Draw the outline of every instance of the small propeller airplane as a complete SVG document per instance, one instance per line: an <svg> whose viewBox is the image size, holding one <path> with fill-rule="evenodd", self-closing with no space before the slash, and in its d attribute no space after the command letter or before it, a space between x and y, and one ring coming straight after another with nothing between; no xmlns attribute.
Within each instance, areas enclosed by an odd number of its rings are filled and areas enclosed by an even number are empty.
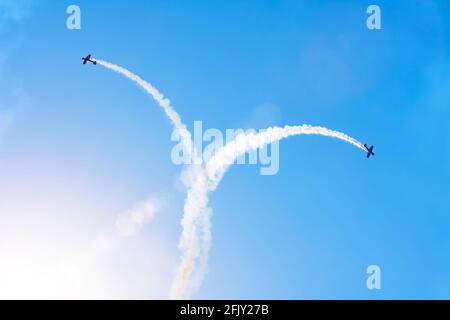
<svg viewBox="0 0 450 320"><path fill-rule="evenodd" d="M83 64L87 64L85 63L90 62L94 64L95 66L97 63L96 61L91 59L91 54L88 54L86 57L82 58L83 62Z"/></svg>
<svg viewBox="0 0 450 320"><path fill-rule="evenodd" d="M367 144L364 144L365 149L366 147L367 153L367 158L370 158L371 155L376 155L373 152L374 145L373 147L373 145L369 147L368 148Z"/></svg>

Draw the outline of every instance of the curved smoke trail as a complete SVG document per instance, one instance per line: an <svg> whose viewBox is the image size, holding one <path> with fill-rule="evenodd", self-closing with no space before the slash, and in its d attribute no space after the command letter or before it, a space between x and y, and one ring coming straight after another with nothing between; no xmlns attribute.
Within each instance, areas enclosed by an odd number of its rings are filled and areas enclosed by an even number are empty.
<svg viewBox="0 0 450 320"><path fill-rule="evenodd" d="M202 243L199 250L198 246L194 247L189 247L190 239L182 237L180 242L184 251L181 265L175 282L172 289L172 297L178 299L185 297L187 293L199 286L207 269L208 254L211 244L211 239L210 220L211 210L207 207L208 203L208 193L215 190L218 186L226 171L238 157L252 150L264 147L266 145L294 135L312 134L333 137L345 141L366 152L364 145L355 139L341 132L328 129L323 127L306 125L298 126L271 127L262 132L258 133L239 134L234 140L228 143L215 154L205 166L203 170L198 170L194 182L189 189L185 205L185 216L189 214L189 220L190 224L187 227L191 230L191 234L197 234L198 238L202 239ZM191 277L198 263L199 269L197 276L196 283L191 284Z"/></svg>
<svg viewBox="0 0 450 320"><path fill-rule="evenodd" d="M182 252L182 260L172 288L172 297L178 299L185 297L189 290L193 290L200 285L207 268L208 254L211 244L210 218L212 211L208 206L208 193L216 189L229 166L241 155L251 150L263 147L267 144L286 138L292 135L309 134L314 134L334 137L350 143L366 152L365 147L358 141L340 132L321 127L307 125L278 127L269 128L263 132L238 135L235 140L229 143L217 152L204 167L195 164L201 163L201 159L193 145L191 134L177 112L172 107L169 100L162 95L157 89L134 73L120 66L101 60L95 60L98 64L125 76L139 85L157 101L180 134L184 149L194 165L191 167L194 180L189 183L187 196L184 206L184 211L181 224L183 229L179 245ZM195 273L197 262L200 269ZM195 274L196 278L192 279Z"/></svg>
<svg viewBox="0 0 450 320"><path fill-rule="evenodd" d="M249 151L263 147L267 144L275 142L294 135L319 135L337 138L341 140L345 141L366 152L367 150L362 143L351 137L341 132L328 129L320 126L302 125L298 126L271 127L259 133L240 134L232 141L219 150L210 160L206 166L207 174L211 184L210 187L213 191L217 186L228 167L234 162L237 157Z"/></svg>
<svg viewBox="0 0 450 320"><path fill-rule="evenodd" d="M168 117L180 135L184 150L187 152L187 157L191 160L192 166L190 166L191 174L195 177L200 176L203 170L200 166L201 160L193 144L191 135L186 126L181 120L181 118L171 105L169 100L162 95L157 89L137 75L130 71L120 66L99 59L95 59L97 64L121 74L138 84L140 86L155 99ZM190 201L186 201L184 208L184 214L181 222L182 226L182 232L179 247L182 252L182 261L192 260L196 261L201 251L209 251L209 248L204 247L200 248L202 243L210 244L210 234L204 231L204 237L199 237L196 231L195 223L197 215L194 214L198 212L195 208L190 207ZM185 270L186 274L182 278L189 278L193 270ZM204 217L208 217L207 209L205 204L205 210L202 212ZM209 218L202 224L207 226ZM188 188L197 188L189 184L188 184Z"/></svg>
<svg viewBox="0 0 450 320"><path fill-rule="evenodd" d="M181 121L181 117L179 115L171 105L169 99L165 98L163 94L158 91L158 90L149 83L130 71L122 67L108 62L103 60L99 60L95 59L96 63L100 65L123 75L129 79L135 82L154 98L174 125L175 129L177 129L181 137L184 148L188 153L188 157L195 156L195 152L193 146L191 134L187 129L186 125Z"/></svg>

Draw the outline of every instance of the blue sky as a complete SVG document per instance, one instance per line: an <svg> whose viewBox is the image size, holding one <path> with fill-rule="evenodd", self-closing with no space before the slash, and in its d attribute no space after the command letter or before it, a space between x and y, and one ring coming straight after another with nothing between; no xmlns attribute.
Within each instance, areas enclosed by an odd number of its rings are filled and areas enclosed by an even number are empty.
<svg viewBox="0 0 450 320"><path fill-rule="evenodd" d="M204 128L265 127L275 125L310 123L341 131L375 146L376 156L368 161L361 152L344 143L322 137L294 137L280 142L280 170L275 176L260 176L258 166L233 166L217 190L211 196L213 239L208 276L193 298L255 298L298 299L321 298L450 298L450 236L447 229L450 222L450 134L448 128L450 96L450 5L444 1L205 1L136 1L131 4L119 1L76 1L82 12L82 30L66 29L66 8L72 1L0 1L0 220L1 285L0 296L166 298L179 261L177 244L185 192L177 179L182 168L171 163L171 125L157 105L140 88L118 75L97 66L81 65L81 56L88 54L126 67L152 83L168 97L191 129L195 120L202 120ZM163 199L160 212L134 237L117 240L109 251L83 265L83 272L56 277L62 260L87 251L100 235L112 233L117 214L154 195ZM382 272L382 290L366 289L366 266L378 264ZM371 3L381 6L382 30L366 29L366 9ZM29 281L13 282L24 277Z"/></svg>

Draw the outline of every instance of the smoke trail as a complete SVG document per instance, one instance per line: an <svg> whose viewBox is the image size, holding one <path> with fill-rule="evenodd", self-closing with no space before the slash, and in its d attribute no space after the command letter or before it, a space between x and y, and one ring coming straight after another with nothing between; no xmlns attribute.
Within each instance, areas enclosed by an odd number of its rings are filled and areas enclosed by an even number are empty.
<svg viewBox="0 0 450 320"><path fill-rule="evenodd" d="M166 98L154 87L149 83L130 71L122 67L108 62L103 60L99 60L95 59L98 64L123 75L131 80L135 82L140 86L155 99L160 106L171 121L180 134L181 138L184 148L188 154L189 160L193 155L196 160L197 158L196 154L193 148L192 138L190 133L187 129L186 125L181 121L181 117L179 115L170 104L170 100Z"/></svg>
<svg viewBox="0 0 450 320"><path fill-rule="evenodd" d="M208 192L216 189L227 169L237 157L251 150L264 147L264 145L280 140L292 135L309 134L314 134L334 137L350 143L366 152L366 150L360 142L340 132L331 130L325 128L306 125L298 126L273 127L257 134L240 134L234 140L218 151L204 167L197 165L202 162L193 145L192 138L190 133L178 114L171 105L169 100L162 95L157 89L137 75L122 67L102 60L95 60L98 64L125 76L139 85L155 99L162 108L180 134L184 149L188 153L188 157L194 165L190 167L194 178L188 186L188 192L184 207L184 211L181 224L183 229L179 245L182 252L182 261L173 285L171 294L173 298L184 298L189 290L193 290L200 285L206 272L207 266L208 254L211 244L210 216L212 212L208 206ZM195 274L195 268L199 263L199 270ZM193 275L197 276L192 279Z"/></svg>
<svg viewBox="0 0 450 320"><path fill-rule="evenodd" d="M155 99L171 121L180 134L184 149L187 153L188 158L193 165L188 168L193 171L190 173L195 177L201 176L204 171L200 165L202 161L193 145L191 133L187 129L186 125L181 120L181 118L171 105L169 100L162 95L158 90L149 83L130 71L122 67L103 60L95 59L97 64L121 74L135 82L140 86ZM208 217L209 209L206 208L206 204L199 199L191 199L188 193L188 198L185 204L183 217L181 222L182 226L182 234L180 240L179 247L182 252L182 261L195 261L198 257L200 251L209 251L209 248L204 247L200 248L201 243L210 244L210 233L205 231L203 237L199 237L195 223L197 215L200 211L196 207L192 207L190 203L195 203L195 206L199 204L204 208L202 212L204 217ZM186 268L186 264L183 264L182 278L189 279L194 269L192 264L192 269ZM199 189L199 186L189 184L186 186L191 189ZM207 225L209 218L202 224ZM200 278L197 283L202 283ZM180 282L176 279L176 283Z"/></svg>
<svg viewBox="0 0 450 320"><path fill-rule="evenodd" d="M228 167L234 162L237 157L249 151L263 147L268 144L278 141L293 135L319 135L337 138L341 140L345 141L366 152L368 152L362 143L347 135L341 132L328 129L323 127L307 125L302 125L298 126L270 127L262 132L258 133L241 134L236 137L237 138L218 151L210 160L207 164L206 168L208 177L210 181L210 189L214 191Z"/></svg>
<svg viewBox="0 0 450 320"><path fill-rule="evenodd" d="M198 171L194 182L188 191L184 214L190 216L188 223L182 227L190 230L189 236L196 234L202 241L199 252L199 245L190 246L192 239L183 235L180 241L183 252L183 259L175 282L172 288L172 297L178 299L185 297L192 290L199 286L207 269L208 254L211 244L211 238L210 221L211 211L208 207L208 193L216 189L229 166L240 156L247 152L294 135L311 134L332 137L345 141L366 152L365 148L362 143L343 133L322 127L306 125L298 126L271 127L260 133L239 134L233 141L228 143L215 154L205 166L204 170ZM192 285L191 278L197 264L199 265L196 282Z"/></svg>
<svg viewBox="0 0 450 320"><path fill-rule="evenodd" d="M161 200L156 197L151 197L144 201L135 204L132 208L122 212L118 214L115 224L116 230L120 236L125 237L129 237L137 235L145 225L149 223L154 217L156 213L160 210L161 204Z"/></svg>

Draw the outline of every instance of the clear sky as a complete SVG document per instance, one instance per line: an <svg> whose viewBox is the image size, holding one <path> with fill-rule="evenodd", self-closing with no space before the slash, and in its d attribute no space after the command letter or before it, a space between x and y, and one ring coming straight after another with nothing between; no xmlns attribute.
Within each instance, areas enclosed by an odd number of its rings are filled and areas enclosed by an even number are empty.
<svg viewBox="0 0 450 320"><path fill-rule="evenodd" d="M0 297L167 298L179 261L178 243L185 191L178 178L183 167L172 164L170 155L175 143L169 139L173 128L159 107L144 91L125 78L99 66L81 65L81 57L88 54L126 67L153 84L167 96L191 130L195 120L203 121L203 128L235 128L308 123L342 131L363 142L375 145L376 156L367 161L361 151L334 138L299 136L280 142L280 169L275 176L260 176L258 165L233 166L211 198L213 243L207 277L193 298L309 299L314 298L450 298L450 131L450 5L446 0L384 1L120 1L0 1ZM150 198L160 201L159 211L133 236L116 236L115 224L118 215ZM366 8L372 3L381 7L382 30L368 30ZM381 290L366 289L366 267L375 264L381 268ZM81 30L68 30L66 8L73 3L81 7Z"/></svg>

